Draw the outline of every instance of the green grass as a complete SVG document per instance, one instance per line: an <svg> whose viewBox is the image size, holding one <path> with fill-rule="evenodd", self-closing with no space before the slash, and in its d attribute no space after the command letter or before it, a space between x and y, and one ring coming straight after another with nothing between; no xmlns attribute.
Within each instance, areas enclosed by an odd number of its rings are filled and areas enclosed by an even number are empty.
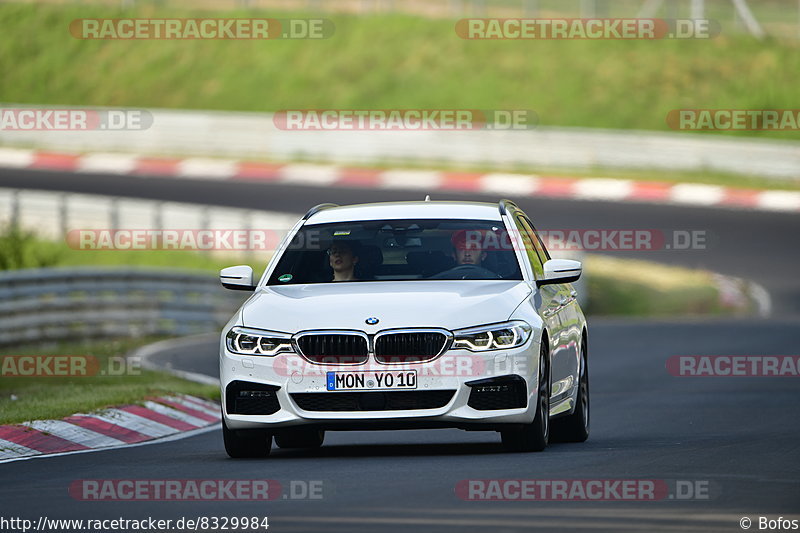
<svg viewBox="0 0 800 533"><path fill-rule="evenodd" d="M248 260L263 268L269 258L251 254L244 260L238 257L225 255L218 252L207 253L188 250L81 250L70 247L64 240L52 241L39 238L28 232L4 228L0 232L0 270L28 268L53 267L94 266L92 267L117 266L135 267L144 266L193 270L216 271L239 262Z"/></svg>
<svg viewBox="0 0 800 533"><path fill-rule="evenodd" d="M76 413L82 413L113 406L138 403L150 396L179 393L214 399L220 398L218 387L193 383L164 373L140 369L134 364L125 375L113 375L119 358L139 346L158 340L154 338L122 339L69 344L46 347L27 347L23 349L5 350L0 354L0 363L9 355L85 355L96 357L101 371L105 370L107 375L100 375L80 377L18 377L4 376L0 381L0 424L17 423L30 420L61 418Z"/></svg>
<svg viewBox="0 0 800 533"><path fill-rule="evenodd" d="M0 61L4 66L0 90L2 101L36 104L126 106L261 111L297 108L424 108L535 109L543 125L666 130L665 115L675 108L796 108L800 71L798 41L758 40L730 33L709 41L466 41L455 36L453 21L402 15L367 15L323 14L336 22L336 34L327 40L261 41L191 41L169 40L91 41L72 38L67 24L78 17L208 16L208 12L142 5L128 9L115 6L0 4ZM281 12L215 11L213 16L289 16ZM758 133L762 136L798 139L798 132Z"/></svg>
<svg viewBox="0 0 800 533"><path fill-rule="evenodd" d="M684 316L748 314L756 310L755 300L749 295L747 287L741 287L747 297L743 307L727 307L721 302L719 289L711 272L664 265L647 261L624 259L600 255L587 255L584 260L584 267L588 280L588 299L587 314L611 316Z"/></svg>

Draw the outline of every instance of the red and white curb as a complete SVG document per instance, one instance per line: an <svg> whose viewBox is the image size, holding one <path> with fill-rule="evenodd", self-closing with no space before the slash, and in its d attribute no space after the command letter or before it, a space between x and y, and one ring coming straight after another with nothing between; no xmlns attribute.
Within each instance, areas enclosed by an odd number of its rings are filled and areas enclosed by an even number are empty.
<svg viewBox="0 0 800 533"><path fill-rule="evenodd" d="M295 163L284 164L225 159L195 158L159 158L117 153L75 154L0 147L0 167L127 175L218 180L249 180L300 185L412 190L424 192L446 191L469 192L518 197L523 196L623 202L635 202L792 212L800 212L800 191L739 189L705 184L649 182L609 178L570 178L504 173L479 173L415 170L392 170Z"/></svg>
<svg viewBox="0 0 800 533"><path fill-rule="evenodd" d="M13 425L0 426L0 463L28 457L84 451L133 445L217 426L221 418L219 404L187 395L175 395L149 399L142 405L131 405L108 409L88 414L76 414L61 420L42 420Z"/></svg>

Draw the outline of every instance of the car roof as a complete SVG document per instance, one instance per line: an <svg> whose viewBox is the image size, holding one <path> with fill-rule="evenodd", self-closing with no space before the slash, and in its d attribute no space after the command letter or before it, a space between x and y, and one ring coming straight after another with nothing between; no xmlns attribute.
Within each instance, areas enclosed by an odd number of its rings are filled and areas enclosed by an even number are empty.
<svg viewBox="0 0 800 533"><path fill-rule="evenodd" d="M311 214L308 218L306 224L311 225L341 222L371 220L438 219L456 219L502 221L498 204L492 203L457 201L407 201L405 202L391 202L325 207Z"/></svg>

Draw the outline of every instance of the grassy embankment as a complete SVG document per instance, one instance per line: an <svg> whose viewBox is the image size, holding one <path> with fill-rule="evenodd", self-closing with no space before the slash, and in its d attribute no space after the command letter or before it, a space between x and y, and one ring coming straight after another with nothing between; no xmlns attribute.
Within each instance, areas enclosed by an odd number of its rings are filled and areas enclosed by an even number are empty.
<svg viewBox="0 0 800 533"><path fill-rule="evenodd" d="M367 15L292 13L272 11L213 11L214 17L303 17L324 16L335 21L335 36L322 40L80 40L69 35L69 22L77 18L172 17L210 16L208 11L138 4L128 9L119 6L0 4L0 25L6 30L0 42L0 61L4 66L4 76L0 77L0 101L19 103L261 111L288 109L375 109L404 108L533 109L539 114L540 125L668 131L665 117L670 110L683 108L772 109L797 108L796 88L800 83L800 42L769 39L760 42L739 33L722 31L722 35L712 40L606 41L467 41L456 36L453 21L402 15ZM751 187L789 187L763 180L719 174L634 171L624 173L624 178L693 181ZM798 140L796 132L737 132L724 134ZM520 171L572 174L569 170L519 167ZM594 170L581 170L577 173L592 175ZM472 170L492 170L478 165Z"/></svg>

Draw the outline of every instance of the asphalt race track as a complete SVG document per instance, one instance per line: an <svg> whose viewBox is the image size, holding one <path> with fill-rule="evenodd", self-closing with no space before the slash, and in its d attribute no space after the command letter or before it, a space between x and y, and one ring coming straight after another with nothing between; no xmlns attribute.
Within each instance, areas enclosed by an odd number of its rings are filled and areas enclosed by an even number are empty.
<svg viewBox="0 0 800 533"><path fill-rule="evenodd" d="M206 516L270 516L270 531L527 531L548 529L606 531L741 531L740 518L749 517L756 531L759 517L796 519L800 513L800 416L796 408L800 397L797 378L674 377L664 367L671 355L797 355L800 338L800 284L798 280L797 215L679 207L526 199L518 201L542 228L626 228L706 230L710 236L709 249L690 251L628 252L626 256L708 268L753 279L769 289L773 302L772 319L668 320L590 319L590 368L592 397L592 434L585 444L554 444L540 454L504 454L496 433L471 433L454 430L328 433L324 447L311 453L273 448L272 457L261 460L229 460L225 454L218 429L178 441L117 450L0 464L2 514L32 518L172 518ZM423 197L425 192L314 188L250 183L196 181L1 170L0 186L53 189L211 203L298 212L323 201L346 203ZM69 496L69 484L82 479L267 479L279 481L286 496L270 502L181 502L79 501ZM478 479L599 480L655 480L670 488L659 501L463 501L455 492L458 481ZM216 376L216 340L207 336L155 357L156 362ZM292 499L289 487L321 480L321 499ZM449 193L445 199L477 198Z"/></svg>

